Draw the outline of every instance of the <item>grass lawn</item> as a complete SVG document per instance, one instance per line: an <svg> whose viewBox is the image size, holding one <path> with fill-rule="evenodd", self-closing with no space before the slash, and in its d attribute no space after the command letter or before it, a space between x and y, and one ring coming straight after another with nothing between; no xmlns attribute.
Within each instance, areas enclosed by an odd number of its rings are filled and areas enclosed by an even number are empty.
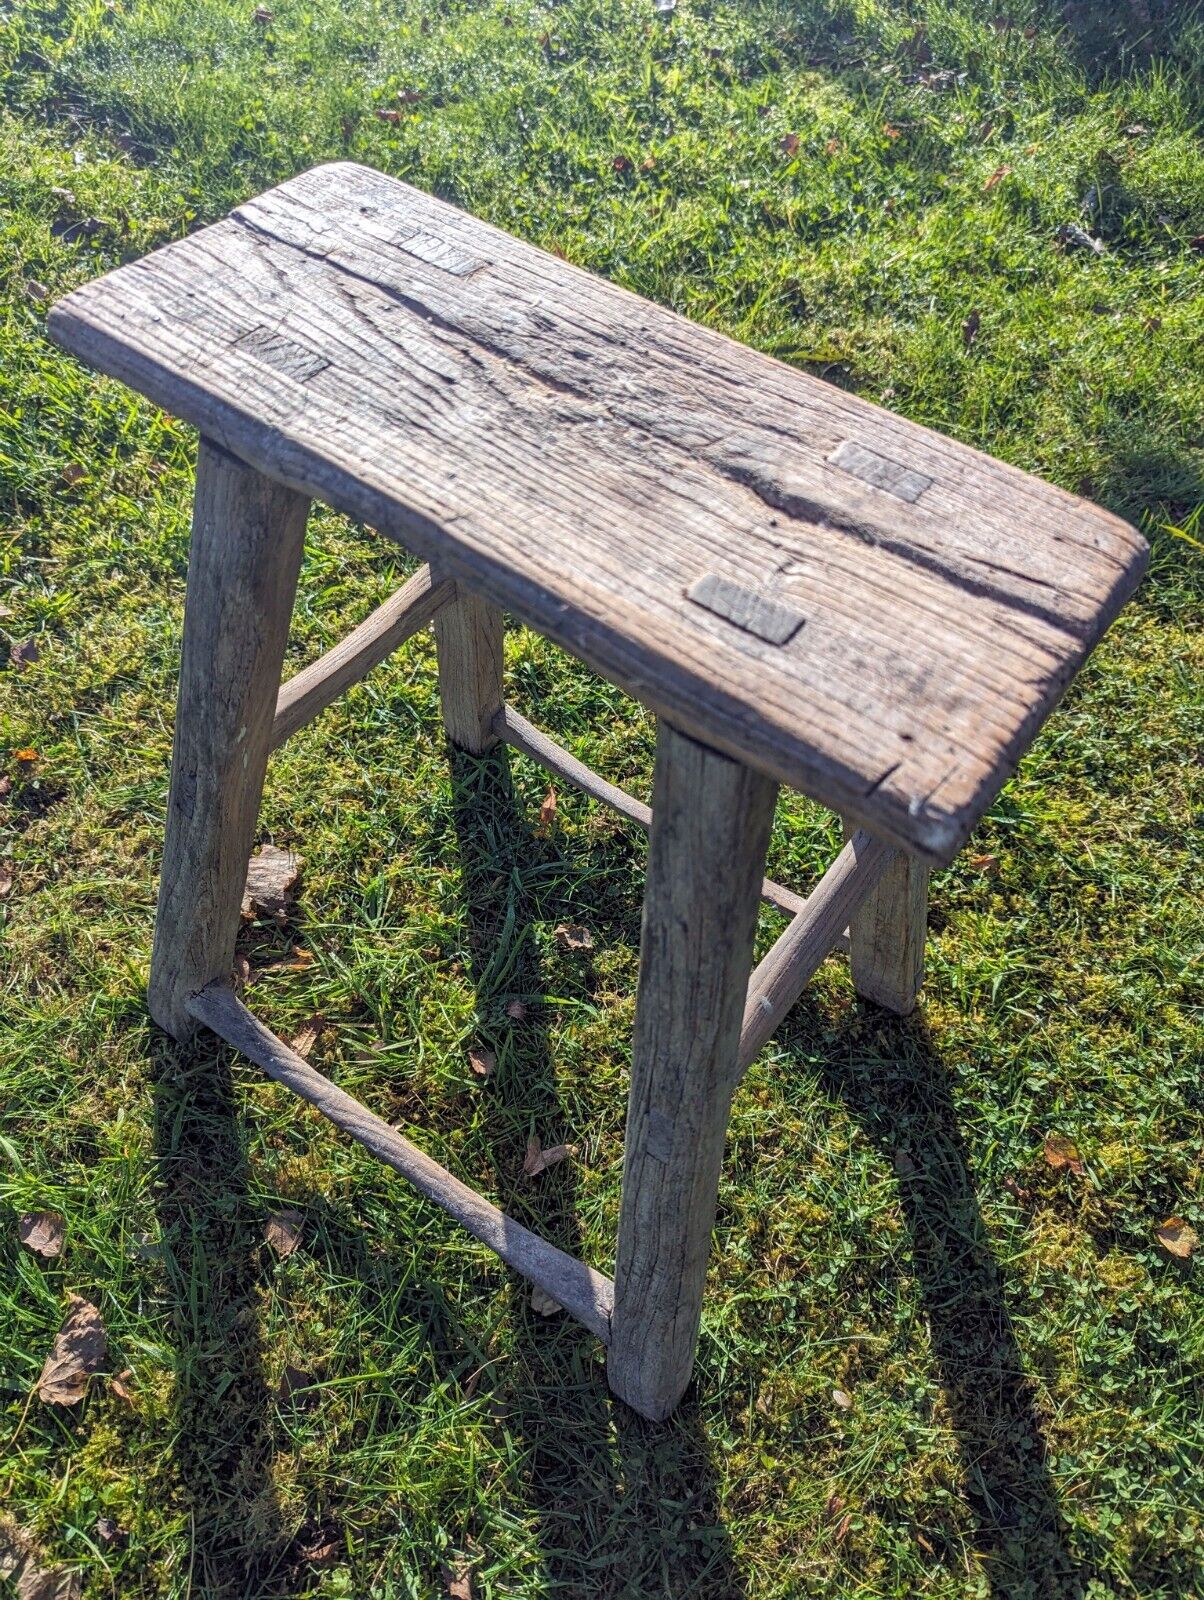
<svg viewBox="0 0 1204 1600"><path fill-rule="evenodd" d="M1198 1264L1168 1258L1153 1232L1172 1213L1204 1225L1204 16L1175 0L681 0L672 17L636 0L238 0L7 0L0 19L0 1562L20 1535L41 1566L76 1570L87 1597L737 1597L1166 1597L1204 1594L1204 1309ZM608 1401L600 1346L567 1318L537 1316L521 1283L372 1160L212 1042L181 1051L149 1026L144 999L167 778L195 440L184 428L47 344L46 301L319 160L348 156L383 168L709 324L1098 500L1141 525L1155 548L1149 577L957 864L934 878L926 1001L906 1023L859 1005L834 958L746 1079L734 1109L696 1384L672 1424L649 1426ZM261 833L305 859L294 922L245 929L253 1008L285 1038L324 1015L312 1060L521 1218L608 1271L613 1260L644 842L571 793L541 828L546 779L522 757L450 761L440 733L432 645L421 637L287 745L270 769ZM648 793L653 727L619 693L517 626L506 647L512 700L612 779ZM320 512L312 524L289 670L320 652L402 580L404 564L368 532ZM96 1304L108 1329L111 1371L72 1409L31 1396L72 1291ZM791 797L779 806L770 872L804 888L837 850L835 819ZM18 1243L20 1215L61 1212L67 1242L51 1260ZM302 1214L301 1246L283 1259L264 1240L265 1222L287 1207ZM520 1174L529 1134L577 1153L532 1182ZM1051 1131L1078 1144L1081 1174L1044 1159ZM593 950L562 949L562 922L587 925ZM498 1058L484 1083L468 1062L479 1046Z"/></svg>

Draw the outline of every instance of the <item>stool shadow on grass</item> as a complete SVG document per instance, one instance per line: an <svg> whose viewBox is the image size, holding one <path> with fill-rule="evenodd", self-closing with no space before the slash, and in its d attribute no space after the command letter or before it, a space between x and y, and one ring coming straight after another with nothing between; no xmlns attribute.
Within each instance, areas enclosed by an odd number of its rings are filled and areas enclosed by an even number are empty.
<svg viewBox="0 0 1204 1600"><path fill-rule="evenodd" d="M490 1370L489 1404L521 1453L526 1488L548 1574L558 1595L596 1600L641 1600L670 1593L698 1600L737 1600L745 1591L718 1513L715 1475L700 1414L689 1397L669 1424L648 1425L609 1395L600 1346L565 1314L543 1318L531 1308L530 1287L515 1276L509 1317L514 1353ZM509 753L501 747L483 759L451 753L454 824L459 844L472 973L483 1028L510 1034L494 1078L484 1090L497 1198L503 1209L575 1256L589 1256L577 1215L574 1164L567 1160L531 1182L521 1177L527 1132L532 1126L545 1146L581 1138L590 1130L570 1127L558 1087L540 997L546 993L534 924L587 919L596 931L631 917L628 933L638 932L639 906L598 906L600 880L591 874L589 919L572 906L571 881L587 864L585 853L535 836L513 794ZM528 1010L521 1021L506 1020L505 1005L519 997ZM591 1265L610 1271L612 1250ZM591 846L587 865L597 867L597 847Z"/></svg>
<svg viewBox="0 0 1204 1600"><path fill-rule="evenodd" d="M1073 1556L1048 1465L1042 1420L1010 1315L1003 1272L991 1251L947 1070L919 1012L904 1020L867 1005L834 1042L806 1041L824 1092L842 1102L887 1163L903 1155L916 1169L899 1178L900 1205L912 1244L912 1266L930 1333L934 1361L962 1458L966 1501L974 1521L973 1539L996 1600L1081 1600L1093 1572ZM869 1021L878 1035L872 1051L859 1042ZM797 1009L792 1033L809 1029L805 1006Z"/></svg>
<svg viewBox="0 0 1204 1600"><path fill-rule="evenodd" d="M254 1213L249 1200L245 1132L233 1089L230 1051L204 1032L188 1046L178 1046L156 1031L152 1046L157 1211L175 1370L173 1449L189 1520L191 1592L216 1600L255 1600L288 1592L278 1509L272 1489L271 1460L274 1449L257 1294L265 1276L261 1254L262 1216Z"/></svg>

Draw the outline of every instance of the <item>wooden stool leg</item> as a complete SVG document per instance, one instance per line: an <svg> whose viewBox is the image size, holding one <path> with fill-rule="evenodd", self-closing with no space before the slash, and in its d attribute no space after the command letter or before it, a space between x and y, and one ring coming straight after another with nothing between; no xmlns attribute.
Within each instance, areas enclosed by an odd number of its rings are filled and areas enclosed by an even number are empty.
<svg viewBox="0 0 1204 1600"><path fill-rule="evenodd" d="M150 1010L158 1024L182 1041L198 1026L185 1007L189 996L213 980L230 976L249 855L253 841L285 648L302 552L308 501L202 440L199 452L168 813L149 991Z"/></svg>
<svg viewBox="0 0 1204 1600"><path fill-rule="evenodd" d="M849 924L851 971L856 992L863 998L903 1016L914 1010L923 980L930 868L901 852L895 855L877 886L854 913ZM851 824L845 823L846 839L855 831Z"/></svg>
<svg viewBox="0 0 1204 1600"><path fill-rule="evenodd" d="M456 600L442 607L434 618L442 712L447 737L452 744L473 754L483 754L498 741L493 725L503 703L503 628L501 611L458 585Z"/></svg>
<svg viewBox="0 0 1204 1600"><path fill-rule="evenodd" d="M738 1053L764 864L776 796L776 783L660 722L658 734L650 853L645 897L608 1376L612 1390L642 1415L660 1421L675 1407L691 1377L731 1097L739 1078Z"/></svg>

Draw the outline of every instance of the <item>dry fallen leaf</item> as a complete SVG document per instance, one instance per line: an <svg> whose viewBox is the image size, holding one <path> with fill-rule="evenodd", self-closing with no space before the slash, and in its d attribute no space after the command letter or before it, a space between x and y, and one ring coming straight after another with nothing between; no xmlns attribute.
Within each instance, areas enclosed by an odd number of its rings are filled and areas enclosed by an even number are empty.
<svg viewBox="0 0 1204 1600"><path fill-rule="evenodd" d="M563 1309L558 1302L539 1286L533 1286L531 1291L530 1302L532 1310L540 1316L547 1317L560 1313Z"/></svg>
<svg viewBox="0 0 1204 1600"><path fill-rule="evenodd" d="M570 950L591 950L594 946L593 936L588 929L580 925L560 924L554 930L554 936L557 942L562 948Z"/></svg>
<svg viewBox="0 0 1204 1600"><path fill-rule="evenodd" d="M23 767L32 766L39 758L39 753L35 748L27 747L14 750L13 755L18 764Z"/></svg>
<svg viewBox="0 0 1204 1600"><path fill-rule="evenodd" d="M783 136L779 142L779 147L783 153L790 157L797 156L801 142L798 133L790 132Z"/></svg>
<svg viewBox="0 0 1204 1600"><path fill-rule="evenodd" d="M39 1397L48 1404L73 1405L84 1397L91 1376L103 1368L107 1353L107 1340L101 1316L96 1307L82 1297L72 1294L69 1298L69 1309L38 1380L37 1391Z"/></svg>
<svg viewBox="0 0 1204 1600"><path fill-rule="evenodd" d="M967 349L971 347L977 337L981 324L981 314L976 308L965 321L962 326L963 344Z"/></svg>
<svg viewBox="0 0 1204 1600"><path fill-rule="evenodd" d="M833 1388L830 1394L835 1405L842 1409L851 1409L853 1402L851 1396L845 1391L839 1388Z"/></svg>
<svg viewBox="0 0 1204 1600"><path fill-rule="evenodd" d="M257 24L264 25L270 24L274 19L274 13L266 6L261 5L256 7L253 13L253 19Z"/></svg>
<svg viewBox="0 0 1204 1600"><path fill-rule="evenodd" d="M312 952L305 948L294 945L286 956L266 962L254 970L261 973L305 970L311 966L314 958Z"/></svg>
<svg viewBox="0 0 1204 1600"><path fill-rule="evenodd" d="M236 991L240 991L250 983L252 971L249 959L244 953L238 952L234 958L233 975Z"/></svg>
<svg viewBox="0 0 1204 1600"><path fill-rule="evenodd" d="M16 671L22 672L39 659L39 649L35 639L30 638L13 645L10 649L9 656L10 662Z"/></svg>
<svg viewBox="0 0 1204 1600"><path fill-rule="evenodd" d="M1053 1132L1046 1135L1043 1146L1045 1159L1049 1166L1055 1170L1067 1169L1077 1176L1084 1176L1085 1168L1078 1147L1070 1138L1059 1133Z"/></svg>
<svg viewBox="0 0 1204 1600"><path fill-rule="evenodd" d="M996 168L985 181L983 186L984 192L989 193L1003 181L1014 170L1004 163Z"/></svg>
<svg viewBox="0 0 1204 1600"><path fill-rule="evenodd" d="M534 1177L567 1158L573 1151L571 1146L561 1143L543 1150L538 1136L533 1134L528 1140L523 1169L524 1176Z"/></svg>
<svg viewBox="0 0 1204 1600"><path fill-rule="evenodd" d="M846 1513L841 1519L834 1529L834 1538L837 1543L842 1543L847 1536L851 1525L851 1513Z"/></svg>
<svg viewBox="0 0 1204 1600"><path fill-rule="evenodd" d="M550 787L540 807L538 819L538 827L542 834L546 834L555 817L557 809L557 795L554 787Z"/></svg>
<svg viewBox="0 0 1204 1600"><path fill-rule="evenodd" d="M909 1177L915 1174L916 1168L914 1161L907 1152L897 1148L893 1156L893 1164L896 1174L901 1177Z"/></svg>
<svg viewBox="0 0 1204 1600"><path fill-rule="evenodd" d="M113 1394L130 1406L134 1406L134 1396L125 1381L133 1376L132 1369L127 1368L110 1379L110 1388Z"/></svg>
<svg viewBox="0 0 1204 1600"><path fill-rule="evenodd" d="M311 1375L294 1365L286 1364L283 1370L277 1391L279 1403L283 1405L292 1401L299 1392L309 1389L314 1381Z"/></svg>
<svg viewBox="0 0 1204 1600"><path fill-rule="evenodd" d="M421 91L408 90L398 92L397 99L404 105L414 104L420 101L423 97Z"/></svg>
<svg viewBox="0 0 1204 1600"><path fill-rule="evenodd" d="M264 1228L264 1240L280 1258L285 1259L294 1252L300 1243L304 1219L300 1212L291 1208L286 1208L280 1212L269 1215Z"/></svg>
<svg viewBox="0 0 1204 1600"><path fill-rule="evenodd" d="M265 843L249 861L241 912L246 918L261 914L270 916L280 922L287 920L302 861L294 852Z"/></svg>
<svg viewBox="0 0 1204 1600"><path fill-rule="evenodd" d="M64 1219L59 1213L52 1211L41 1211L21 1215L18 1226L19 1241L30 1249L47 1258L57 1257L62 1251L65 1235Z"/></svg>
<svg viewBox="0 0 1204 1600"><path fill-rule="evenodd" d="M30 298L39 303L43 303L50 298L51 291L44 283L34 279L28 279L24 281L25 292Z"/></svg>
<svg viewBox="0 0 1204 1600"><path fill-rule="evenodd" d="M338 1525L333 1523L324 1523L316 1526L311 1524L303 1528L297 1536L296 1549L301 1558L309 1564L317 1566L327 1566L337 1560L344 1548L344 1541Z"/></svg>
<svg viewBox="0 0 1204 1600"><path fill-rule="evenodd" d="M471 1574L469 1569L463 1568L456 1572L446 1568L443 1575L447 1600L473 1600L473 1592Z"/></svg>
<svg viewBox="0 0 1204 1600"><path fill-rule="evenodd" d="M496 1056L493 1051L485 1047L476 1046L469 1049L468 1054L469 1063L473 1074L485 1081L490 1077L496 1066Z"/></svg>
<svg viewBox="0 0 1204 1600"><path fill-rule="evenodd" d="M79 1572L60 1568L42 1569L28 1562L22 1569L16 1583L16 1600L78 1600L82 1592L82 1578Z"/></svg>
<svg viewBox="0 0 1204 1600"><path fill-rule="evenodd" d="M1181 1260L1189 1259L1200 1243L1198 1233L1182 1217L1175 1215L1164 1220L1155 1231L1155 1237L1159 1244L1172 1256Z"/></svg>
<svg viewBox="0 0 1204 1600"><path fill-rule="evenodd" d="M392 108L376 108L373 115L379 120L395 125L401 122L402 112Z"/></svg>
<svg viewBox="0 0 1204 1600"><path fill-rule="evenodd" d="M998 867L998 858L991 854L981 854L969 858L968 865L974 870L993 874Z"/></svg>
<svg viewBox="0 0 1204 1600"><path fill-rule="evenodd" d="M302 1027L297 1034L289 1043L289 1048L303 1057L308 1057L326 1025L325 1018L319 1014L314 1014Z"/></svg>
<svg viewBox="0 0 1204 1600"><path fill-rule="evenodd" d="M95 1530L98 1541L105 1546L112 1546L122 1535L122 1531L117 1522L110 1517L102 1516L96 1521Z"/></svg>
<svg viewBox="0 0 1204 1600"><path fill-rule="evenodd" d="M527 1015L527 1007L524 1002L518 999L513 999L506 1005L505 1010L507 1016L516 1021L523 1021Z"/></svg>
<svg viewBox="0 0 1204 1600"><path fill-rule="evenodd" d="M79 463L71 463L64 468L61 475L64 482L69 486L73 486L87 478L88 474L86 467Z"/></svg>

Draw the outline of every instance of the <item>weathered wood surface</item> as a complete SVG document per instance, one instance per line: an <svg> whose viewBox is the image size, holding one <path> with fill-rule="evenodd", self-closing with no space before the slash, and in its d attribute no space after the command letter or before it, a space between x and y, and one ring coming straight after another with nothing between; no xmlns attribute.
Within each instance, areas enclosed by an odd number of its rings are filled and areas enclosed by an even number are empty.
<svg viewBox="0 0 1204 1600"><path fill-rule="evenodd" d="M783 932L758 965L749 983L738 1053L740 1073L745 1072L798 999L823 960L842 941L842 933L866 898L870 897L897 855L890 846L859 831L846 845L810 895L803 910Z"/></svg>
<svg viewBox="0 0 1204 1600"><path fill-rule="evenodd" d="M190 1015L249 1058L271 1078L289 1088L409 1182L522 1275L545 1290L561 1306L605 1342L609 1340L613 1290L610 1280L514 1221L406 1139L398 1131L328 1079L281 1041L238 1000L226 983L212 983L189 1000Z"/></svg>
<svg viewBox="0 0 1204 1600"><path fill-rule="evenodd" d="M271 748L277 747L363 677L434 617L440 608L455 598L455 584L450 580L436 583L426 565L332 648L280 686L271 737Z"/></svg>
<svg viewBox="0 0 1204 1600"><path fill-rule="evenodd" d="M168 810L149 988L149 1006L154 1019L177 1039L186 1039L196 1027L186 1005L190 994L213 980L229 978L270 743L274 711L303 546L309 501L202 440L199 452Z"/></svg>
<svg viewBox="0 0 1204 1600"><path fill-rule="evenodd" d="M449 741L458 748L480 756L499 740L493 724L503 704L503 620L501 612L485 599L461 586L454 601L440 610L434 619L442 718Z"/></svg>
<svg viewBox="0 0 1204 1600"><path fill-rule="evenodd" d="M652 808L633 797L620 787L610 783L508 705L504 705L494 720L494 730L498 736L557 776L570 783L592 798L597 799L646 831L650 829L652 822ZM767 878L762 883L761 899L790 916L796 916L805 906L805 897Z"/></svg>
<svg viewBox="0 0 1204 1600"><path fill-rule="evenodd" d="M344 163L313 170L242 206L228 219L72 293L50 313L52 336L282 480L382 530L560 643L687 731L810 794L879 835L935 862L953 856L1089 650L1140 578L1146 544L1128 525L1077 498L680 318L387 177Z"/></svg>
<svg viewBox="0 0 1204 1600"><path fill-rule="evenodd" d="M871 894L867 895L849 921L849 948L851 973L856 991L863 998L901 1015L908 1015L916 1006L924 975L930 869L924 862L897 851ZM851 837L856 830L846 824L846 835Z"/></svg>
<svg viewBox="0 0 1204 1600"><path fill-rule="evenodd" d="M692 1370L731 1096L740 1076L739 1045L765 855L772 823L777 787L772 781L660 722L658 733L652 828L645 895L608 1374L612 1391L653 1421L668 1415L682 1395Z"/></svg>

